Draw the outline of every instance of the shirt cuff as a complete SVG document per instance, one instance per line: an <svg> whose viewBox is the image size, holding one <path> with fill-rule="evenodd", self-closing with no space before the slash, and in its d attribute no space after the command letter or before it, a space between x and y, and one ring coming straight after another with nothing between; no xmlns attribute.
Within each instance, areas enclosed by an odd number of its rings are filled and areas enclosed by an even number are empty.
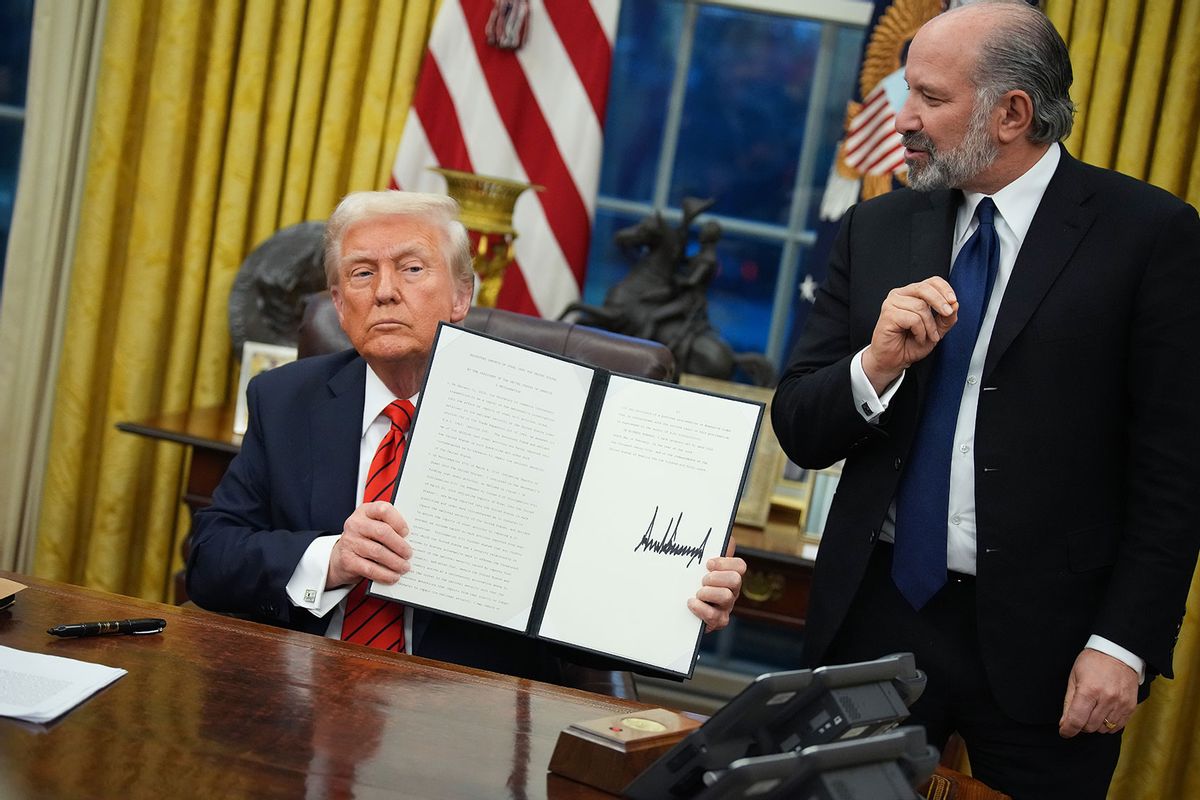
<svg viewBox="0 0 1200 800"><path fill-rule="evenodd" d="M1145 679L1145 660L1128 650L1105 638L1095 635L1091 635L1085 647L1100 652L1123 662L1137 673L1139 686L1143 684Z"/></svg>
<svg viewBox="0 0 1200 800"><path fill-rule="evenodd" d="M339 539L340 535L318 536L310 544L303 555L286 586L286 594L294 606L309 610L314 616L323 617L341 602L350 592L351 586L339 587L326 590L325 586L332 549Z"/></svg>
<svg viewBox="0 0 1200 800"><path fill-rule="evenodd" d="M866 348L862 348L852 359L850 364L852 393L858 413L869 423L875 423L888 407L890 401L900 386L904 377L904 372L887 387L882 396L878 395L870 381L865 374L862 364L862 359Z"/></svg>

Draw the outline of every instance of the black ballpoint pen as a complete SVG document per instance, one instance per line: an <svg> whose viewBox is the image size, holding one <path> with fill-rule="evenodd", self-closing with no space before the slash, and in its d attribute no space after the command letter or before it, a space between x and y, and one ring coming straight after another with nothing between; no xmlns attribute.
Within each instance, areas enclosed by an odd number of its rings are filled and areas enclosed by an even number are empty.
<svg viewBox="0 0 1200 800"><path fill-rule="evenodd" d="M83 623L59 625L49 629L47 633L54 636L65 637L73 637L92 636L110 634L150 634L159 633L164 630L166 623L165 619L151 618L112 621L90 622Z"/></svg>

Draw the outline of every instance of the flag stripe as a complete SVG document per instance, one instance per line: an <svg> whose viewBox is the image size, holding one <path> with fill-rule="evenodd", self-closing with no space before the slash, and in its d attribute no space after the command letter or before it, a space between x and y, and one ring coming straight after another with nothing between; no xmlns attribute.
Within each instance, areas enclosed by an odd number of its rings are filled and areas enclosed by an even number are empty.
<svg viewBox="0 0 1200 800"><path fill-rule="evenodd" d="M543 7L553 23L554 28L586 92L597 120L601 125L604 121L607 93L607 81L611 66L611 46L591 5L561 0L549 0ZM543 6L541 2L534 2L534 7Z"/></svg>
<svg viewBox="0 0 1200 800"><path fill-rule="evenodd" d="M878 128L864 141L847 154L849 162L852 158L860 160L869 160L879 149L881 145L885 146L890 149L899 143L899 137L894 127L894 117L889 114Z"/></svg>
<svg viewBox="0 0 1200 800"><path fill-rule="evenodd" d="M520 65L554 138L555 143L570 173L590 220L593 214L599 179L598 160L602 147L602 116L598 116L587 88L587 80L579 73L565 42L560 37L561 31L543 26L517 54ZM608 59L609 47L597 29L594 34L601 50Z"/></svg>
<svg viewBox="0 0 1200 800"><path fill-rule="evenodd" d="M446 21L445 32L439 36L437 29L430 41L430 52L440 67L452 104L456 110L461 134L476 171L527 182L527 176L518 159L484 76L460 2L476 3L480 0L444 0L437 22Z"/></svg>
<svg viewBox="0 0 1200 800"><path fill-rule="evenodd" d="M420 117L413 108L407 116L403 136L393 168L393 173L390 183L392 188L424 192L444 192L444 180L427 168L438 165L438 161L432 150L425 133ZM404 185L400 184L398 175L408 176Z"/></svg>
<svg viewBox="0 0 1200 800"><path fill-rule="evenodd" d="M590 5L603 31L610 53L616 38L619 18L620 0L591 0ZM573 8L576 0L553 0L566 4L568 8ZM603 78L607 83L607 74Z"/></svg>
<svg viewBox="0 0 1200 800"><path fill-rule="evenodd" d="M437 164L449 168L467 171L472 170L467 144L462 135L462 128L448 89L436 59L430 57L425 63L419 87L414 100L414 106L422 111L420 115L426 138Z"/></svg>
<svg viewBox="0 0 1200 800"><path fill-rule="evenodd" d="M874 139L860 142L855 147L846 147L846 162L857 169L863 160L868 159L877 146L880 135L886 136L888 131L882 129L876 133Z"/></svg>
<svg viewBox="0 0 1200 800"><path fill-rule="evenodd" d="M900 155L903 149L903 144L897 144L889 148L880 148L877 155L874 160L870 161L862 171L872 174L882 174L890 171L903 162L903 158Z"/></svg>
<svg viewBox="0 0 1200 800"><path fill-rule="evenodd" d="M486 23L494 4L492 0L444 0L435 21L417 92L394 163L393 184L406 189L444 191L442 180L425 169L433 164L545 185L546 191L540 196L525 192L515 207L516 263L509 268L498 302L499 307L553 316L580 296L599 172L602 121L619 0L591 0L590 4L555 0L531 0L527 43L515 53L494 48L485 42Z"/></svg>
<svg viewBox="0 0 1200 800"><path fill-rule="evenodd" d="M876 90L867 100L852 121L847 133L852 136L865 126L881 112L887 108L886 97L882 91Z"/></svg>
<svg viewBox="0 0 1200 800"><path fill-rule="evenodd" d="M452 58L453 68L445 73L449 94L456 107L467 109L461 114L462 134L476 171L528 182L528 177L518 159L485 80L458 4L455 0L446 0L439 18L452 20L449 30L462 32L458 41L436 35L431 41L431 55L440 61ZM542 314L557 314L556 306L578 297L578 289L537 196L527 192L517 203L514 212L514 227L520 234L517 240L517 261L534 265L533 282L526 273L524 283L531 297L520 304L526 307L531 304ZM560 301L547 282L564 277L572 281L566 292L567 301ZM509 282L520 266L512 265L506 274L505 283ZM512 293L501 291L501 298L512 304ZM514 306L497 303L500 307L515 310ZM450 49L450 55L443 57L442 49Z"/></svg>
<svg viewBox="0 0 1200 800"><path fill-rule="evenodd" d="M460 112L462 132L476 172L530 182L519 160L485 80L458 3L453 0L446 0L440 12L455 20L457 28L463 34L456 50L451 51L455 68L444 73L451 96ZM579 288L547 218L539 195L527 193L517 202L514 212L514 227L520 234L516 244L517 261L528 267L522 269L532 300L542 315L557 315L567 303L579 297ZM445 64L442 48L454 45L436 38L430 42L434 56Z"/></svg>
<svg viewBox="0 0 1200 800"><path fill-rule="evenodd" d="M526 282L524 272L519 263L515 260L506 273L497 301L497 306L505 309L535 316L540 316L540 310L534 300L533 293Z"/></svg>
<svg viewBox="0 0 1200 800"><path fill-rule="evenodd" d="M864 140L869 139L877 132L882 130L886 131L889 126L895 130L895 117L886 107L875 109L871 116L870 125L866 124L860 125L855 132L846 138L846 150L856 150L863 144Z"/></svg>
<svg viewBox="0 0 1200 800"><path fill-rule="evenodd" d="M586 242L588 227L588 215L571 176L555 144L554 139L518 61L512 54L489 46L481 33L487 20L485 13L481 18L468 16L467 21L486 80L496 103L497 110L530 180L543 186L543 207L550 225L560 242ZM576 278L581 284L586 260L586 250L564 248L564 254Z"/></svg>

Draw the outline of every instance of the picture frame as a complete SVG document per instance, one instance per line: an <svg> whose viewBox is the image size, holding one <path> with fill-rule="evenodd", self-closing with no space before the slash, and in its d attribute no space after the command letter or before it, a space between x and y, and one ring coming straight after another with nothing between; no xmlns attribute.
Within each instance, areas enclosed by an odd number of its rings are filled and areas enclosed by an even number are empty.
<svg viewBox="0 0 1200 800"><path fill-rule="evenodd" d="M748 476L740 498L735 516L735 523L752 527L765 528L769 516L772 499L783 471L786 458L774 434L770 421L770 412L773 389L743 384L685 373L680 375L679 385L722 395L761 402L765 405L764 416L758 432Z"/></svg>
<svg viewBox="0 0 1200 800"><path fill-rule="evenodd" d="M776 486L772 500L774 505L796 511L800 513L800 526L804 525L804 517L810 503L814 484L814 471L802 468L785 458L785 462L781 476Z"/></svg>
<svg viewBox="0 0 1200 800"><path fill-rule="evenodd" d="M240 437L245 434L248 423L248 409L246 393L250 379L259 374L273 368L297 360L297 348L293 346L280 345L250 341L245 341L243 345L233 429L234 436Z"/></svg>
<svg viewBox="0 0 1200 800"><path fill-rule="evenodd" d="M814 471L809 505L802 527L803 534L806 539L816 542L820 541L841 476L843 462L839 462L828 468Z"/></svg>
<svg viewBox="0 0 1200 800"><path fill-rule="evenodd" d="M797 531L802 539L815 545L819 543L840 477L844 461L823 469L804 469L787 460L772 500L773 506L794 512Z"/></svg>

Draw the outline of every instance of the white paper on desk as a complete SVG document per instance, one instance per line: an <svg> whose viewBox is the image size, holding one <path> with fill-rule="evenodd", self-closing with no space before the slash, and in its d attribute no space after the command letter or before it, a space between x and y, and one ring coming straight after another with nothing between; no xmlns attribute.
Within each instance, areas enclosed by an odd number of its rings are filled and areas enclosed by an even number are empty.
<svg viewBox="0 0 1200 800"><path fill-rule="evenodd" d="M101 689L125 674L126 670L61 657L32 653L0 646L0 715L37 723L49 722L67 712Z"/></svg>
<svg viewBox="0 0 1200 800"><path fill-rule="evenodd" d="M700 587L708 559L720 554L736 508L740 486L760 415L760 405L613 375L610 381L540 629L541 636L681 673L689 673L702 623L687 609L687 601ZM665 552L642 542L646 537L659 544L670 540L680 548L704 549L698 553Z"/></svg>
<svg viewBox="0 0 1200 800"><path fill-rule="evenodd" d="M410 572L394 585L371 584L372 593L525 632L534 598L593 375L595 370L444 325L440 332L394 502L410 524L408 540L413 549Z"/></svg>

